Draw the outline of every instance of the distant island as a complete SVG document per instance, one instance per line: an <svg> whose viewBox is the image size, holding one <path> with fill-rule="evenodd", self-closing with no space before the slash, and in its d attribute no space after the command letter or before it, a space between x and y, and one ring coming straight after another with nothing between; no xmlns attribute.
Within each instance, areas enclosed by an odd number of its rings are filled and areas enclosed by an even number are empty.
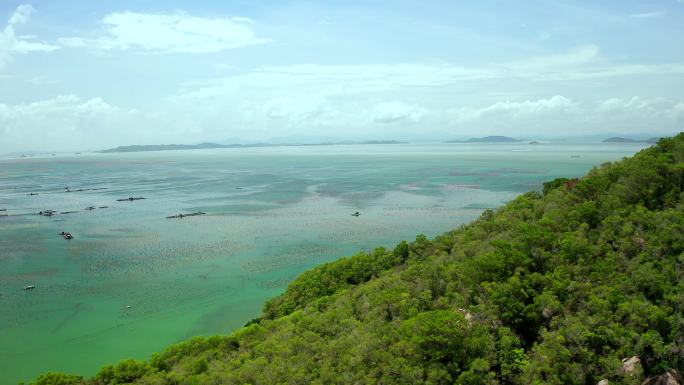
<svg viewBox="0 0 684 385"><path fill-rule="evenodd" d="M152 145L137 145L119 146L115 148L103 150L98 152L105 153L131 152L150 151L177 150L204 149L222 148L235 147L241 147L241 145L224 145L213 143L202 143L194 145L178 144Z"/></svg>
<svg viewBox="0 0 684 385"><path fill-rule="evenodd" d="M643 140L620 137L612 137L604 140L602 141L605 143L657 143L659 139L660 138L651 138Z"/></svg>
<svg viewBox="0 0 684 385"><path fill-rule="evenodd" d="M485 137L475 138L471 138L467 140L452 140L444 143L503 143L516 142L520 142L521 140L515 138L504 136L487 136Z"/></svg>
<svg viewBox="0 0 684 385"><path fill-rule="evenodd" d="M212 143L188 144L173 144L151 145L137 145L119 146L115 148L97 151L101 153L145 152L150 151L183 150L206 149L231 148L277 147L290 146L315 146L338 145L363 145L386 144L403 144L407 142L391 140L372 140L357 142L353 141L337 142L330 142L306 144L281 144L265 143L243 144L225 144Z"/></svg>

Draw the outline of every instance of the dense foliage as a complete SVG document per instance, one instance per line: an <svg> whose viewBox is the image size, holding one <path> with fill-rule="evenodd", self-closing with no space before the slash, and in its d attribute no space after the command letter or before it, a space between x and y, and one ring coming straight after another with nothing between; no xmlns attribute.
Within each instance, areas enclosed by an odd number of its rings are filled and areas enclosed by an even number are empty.
<svg viewBox="0 0 684 385"><path fill-rule="evenodd" d="M391 251L381 249L326 264L304 274L292 283L284 294L266 304L263 316L229 336L196 338L172 347L144 362L129 360L103 369L91 379L55 374L44 375L35 384L456 384L594 384L605 378L612 384L631 384L672 369L684 369L683 269L684 255L684 133L625 160L601 166L579 180L558 180L545 184L543 193L529 192L496 211L486 211L478 221L430 240L422 236ZM621 359L640 356L640 363L634 371L624 371Z"/></svg>

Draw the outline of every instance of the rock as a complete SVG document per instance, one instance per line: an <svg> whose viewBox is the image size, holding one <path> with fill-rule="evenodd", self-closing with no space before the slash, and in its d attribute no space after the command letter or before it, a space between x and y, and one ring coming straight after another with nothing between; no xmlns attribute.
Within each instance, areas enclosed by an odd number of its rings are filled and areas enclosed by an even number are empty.
<svg viewBox="0 0 684 385"><path fill-rule="evenodd" d="M640 248L642 250L643 250L646 243L645 239L641 237L636 237L635 240L637 244Z"/></svg>
<svg viewBox="0 0 684 385"><path fill-rule="evenodd" d="M609 381L607 379L603 379L601 380L596 384L599 385L609 385Z"/></svg>
<svg viewBox="0 0 684 385"><path fill-rule="evenodd" d="M652 377L645 380L642 385L681 385L681 377L676 370L672 369L666 373L659 376Z"/></svg>
<svg viewBox="0 0 684 385"><path fill-rule="evenodd" d="M641 368L640 358L637 356L633 356L631 357L622 359L622 368L625 374L632 375L636 374L637 368Z"/></svg>
<svg viewBox="0 0 684 385"><path fill-rule="evenodd" d="M462 313L469 324L471 324L474 317L472 313L466 309L460 308L458 308L458 311Z"/></svg>

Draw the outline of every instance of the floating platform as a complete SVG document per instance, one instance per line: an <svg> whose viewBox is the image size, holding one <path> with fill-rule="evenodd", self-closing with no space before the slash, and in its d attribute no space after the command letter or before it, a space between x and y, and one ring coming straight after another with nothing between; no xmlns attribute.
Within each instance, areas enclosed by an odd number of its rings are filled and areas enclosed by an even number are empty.
<svg viewBox="0 0 684 385"><path fill-rule="evenodd" d="M78 192L93 191L104 190L109 189L105 187L103 188L88 188L70 189L69 187L65 187L65 188L64 192L69 193L74 192Z"/></svg>

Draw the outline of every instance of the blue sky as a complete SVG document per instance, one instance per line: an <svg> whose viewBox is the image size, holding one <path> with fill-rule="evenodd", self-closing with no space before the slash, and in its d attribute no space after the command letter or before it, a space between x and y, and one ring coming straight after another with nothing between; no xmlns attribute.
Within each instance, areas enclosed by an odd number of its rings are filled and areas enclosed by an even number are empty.
<svg viewBox="0 0 684 385"><path fill-rule="evenodd" d="M224 141L375 139L434 140L486 135L544 137L622 133L629 135L660 135L679 132L684 126L684 0L638 1L477 1L324 1L312 2L270 1L193 2L183 1L35 1L30 3L4 0L0 4L0 151L96 149L126 144L181 143Z"/></svg>

